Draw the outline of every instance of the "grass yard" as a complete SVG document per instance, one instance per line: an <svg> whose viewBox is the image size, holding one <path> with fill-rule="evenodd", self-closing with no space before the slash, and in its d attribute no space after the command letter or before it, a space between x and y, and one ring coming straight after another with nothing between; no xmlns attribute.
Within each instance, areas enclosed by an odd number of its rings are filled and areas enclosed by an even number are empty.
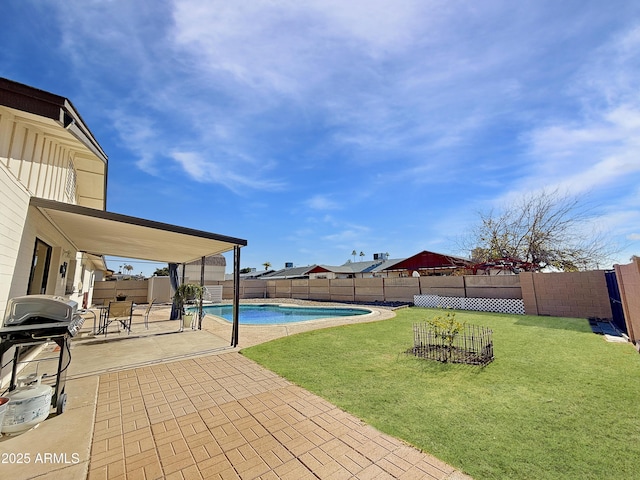
<svg viewBox="0 0 640 480"><path fill-rule="evenodd" d="M243 350L243 354L297 384L319 395L384 432L402 439L454 466L477 479L621 479L640 478L640 356L630 344L609 343L591 331L587 320L564 318L509 315L457 311L456 320L493 328L495 360L486 367L446 364L420 359L403 353L413 346L413 323L431 319L439 311L423 308L398 310L396 318L384 321L318 330L284 338Z"/></svg>

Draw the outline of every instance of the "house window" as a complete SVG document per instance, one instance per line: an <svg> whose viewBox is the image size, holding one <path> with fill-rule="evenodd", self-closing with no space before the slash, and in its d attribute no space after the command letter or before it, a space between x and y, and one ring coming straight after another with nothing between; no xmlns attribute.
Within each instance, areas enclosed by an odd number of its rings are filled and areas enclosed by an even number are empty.
<svg viewBox="0 0 640 480"><path fill-rule="evenodd" d="M76 191L77 173L74 164L70 159L67 172L66 186L65 190L67 197L71 202L75 203L76 199Z"/></svg>
<svg viewBox="0 0 640 480"><path fill-rule="evenodd" d="M38 294L45 294L51 258L52 247L37 238L36 240L33 257L27 294L31 295Z"/></svg>

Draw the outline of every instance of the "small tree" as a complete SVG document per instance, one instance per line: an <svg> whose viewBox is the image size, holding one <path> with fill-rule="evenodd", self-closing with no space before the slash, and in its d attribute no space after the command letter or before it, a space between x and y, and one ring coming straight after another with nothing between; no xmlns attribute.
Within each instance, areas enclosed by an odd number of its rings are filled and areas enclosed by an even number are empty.
<svg viewBox="0 0 640 480"><path fill-rule="evenodd" d="M267 270L271 267L271 263L267 261L262 264L264 266L265 270Z"/></svg>
<svg viewBox="0 0 640 480"><path fill-rule="evenodd" d="M442 339L444 347L446 351L446 356L447 360L450 360L452 355L453 345L455 338L464 328L464 324L455 320L455 312L448 312L443 315L437 315L427 322L432 329L436 338Z"/></svg>

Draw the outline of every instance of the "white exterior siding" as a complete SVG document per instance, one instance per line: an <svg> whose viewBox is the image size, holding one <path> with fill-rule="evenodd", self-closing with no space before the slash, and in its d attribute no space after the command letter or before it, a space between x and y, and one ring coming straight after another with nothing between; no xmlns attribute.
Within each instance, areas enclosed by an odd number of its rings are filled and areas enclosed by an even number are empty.
<svg viewBox="0 0 640 480"><path fill-rule="evenodd" d="M14 115L7 109L0 107L0 129L3 133L0 137L0 161L15 178L34 196L69 203L76 203L76 198L69 198L66 193L67 189L68 169L75 155L73 151L64 145L62 139L57 139L34 126L25 124L20 118Z"/></svg>

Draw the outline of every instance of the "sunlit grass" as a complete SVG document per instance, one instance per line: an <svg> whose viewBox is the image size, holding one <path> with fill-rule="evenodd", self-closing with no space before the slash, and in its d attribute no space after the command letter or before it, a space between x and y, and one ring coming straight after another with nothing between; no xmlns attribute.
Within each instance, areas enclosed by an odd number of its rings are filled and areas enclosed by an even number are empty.
<svg viewBox="0 0 640 480"><path fill-rule="evenodd" d="M397 317L386 321L318 330L284 338L243 350L244 354L299 385L323 397L381 430L404 440L479 479L587 479L638 478L637 460L640 456L640 356L630 344L608 343L590 331L588 320L578 319L456 312L457 320L493 328L495 361L485 367L445 364L416 358L403 352L413 345L412 323L432 318L436 310L412 308L398 311Z"/></svg>

